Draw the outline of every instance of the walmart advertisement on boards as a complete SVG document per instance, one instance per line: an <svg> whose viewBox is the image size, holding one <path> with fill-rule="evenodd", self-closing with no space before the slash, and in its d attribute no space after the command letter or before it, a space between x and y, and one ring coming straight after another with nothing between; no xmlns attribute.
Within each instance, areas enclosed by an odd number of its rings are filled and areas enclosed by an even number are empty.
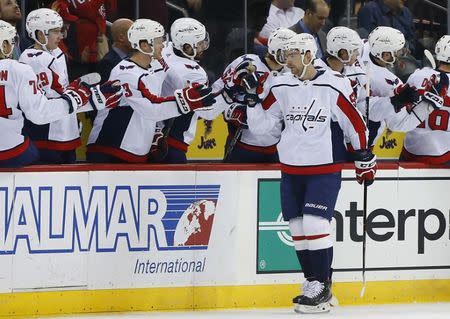
<svg viewBox="0 0 450 319"><path fill-rule="evenodd" d="M0 173L0 261L4 266L0 268L0 292L73 289L99 289L188 286L243 285L299 282L299 269L287 225L281 218L279 200L279 171L179 171L175 172L153 171L93 171L89 172L47 172L45 181L40 173ZM446 170L394 170L380 170L378 180L369 190L368 205L367 252L367 266L372 280L387 280L397 278L405 273L414 278L428 278L431 270L433 278L449 278L450 257L447 253L450 242L450 209L448 200L437 197L438 190L450 188L450 173ZM335 278L339 281L360 281L362 243L362 187L353 179L353 170L345 170L333 224L335 243Z"/></svg>

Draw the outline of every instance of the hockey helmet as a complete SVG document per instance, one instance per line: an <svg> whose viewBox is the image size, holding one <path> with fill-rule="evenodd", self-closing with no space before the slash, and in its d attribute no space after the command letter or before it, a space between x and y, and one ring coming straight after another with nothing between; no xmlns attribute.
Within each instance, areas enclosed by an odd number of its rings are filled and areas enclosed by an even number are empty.
<svg viewBox="0 0 450 319"><path fill-rule="evenodd" d="M304 33L300 33L295 35L287 41L285 47L285 51L294 50L298 50L301 55L303 56L309 51L313 57L314 59L316 56L317 50L317 46L316 42L314 38L311 34Z"/></svg>
<svg viewBox="0 0 450 319"><path fill-rule="evenodd" d="M405 44L405 38L403 34L399 30L389 27L381 26L376 28L370 33L368 38L370 47L370 53L384 62L388 64L393 65L395 62L397 52L403 48ZM393 60L389 61L384 60L382 56L385 52L391 53Z"/></svg>
<svg viewBox="0 0 450 319"><path fill-rule="evenodd" d="M362 41L357 32L349 28L345 27L334 27L328 32L327 37L327 51L330 55L335 57L341 61L342 63L346 63L350 62L352 56L355 50L359 50L362 46ZM348 59L344 60L339 57L339 50L346 50L348 55Z"/></svg>
<svg viewBox="0 0 450 319"><path fill-rule="evenodd" d="M199 49L203 51L209 48L209 35L204 25L200 22L194 19L190 18L180 18L175 20L171 26L170 33L171 40L175 49L179 50L184 55L190 59L194 59ZM190 54L185 52L184 47L185 44L190 45L194 53Z"/></svg>
<svg viewBox="0 0 450 319"><path fill-rule="evenodd" d="M278 28L270 34L268 41L268 51L274 58L277 63L281 65L285 65L286 63L283 54L284 47L287 41L291 38L297 34L293 31L286 28Z"/></svg>
<svg viewBox="0 0 450 319"><path fill-rule="evenodd" d="M10 24L9 23L2 20L0 20L0 50L2 53L6 58L10 57L12 53L14 48L15 38L17 33L15 28ZM6 53L3 50L3 45L4 41L6 41L12 46L10 52Z"/></svg>
<svg viewBox="0 0 450 319"><path fill-rule="evenodd" d="M153 56L154 48L150 53L142 51L140 44L141 41L147 41L150 46L154 47L155 39L160 38L164 38L165 34L164 27L159 23L155 21L148 19L137 19L131 26L128 31L128 38L131 44L132 48L137 50L143 53L148 55Z"/></svg>
<svg viewBox="0 0 450 319"><path fill-rule="evenodd" d="M50 30L63 27L63 20L59 14L55 11L47 8L42 8L31 11L26 18L26 29L29 36L38 43L45 47L47 45L49 32ZM38 39L37 35L37 31L42 31L44 35L45 39L45 43L41 43Z"/></svg>
<svg viewBox="0 0 450 319"><path fill-rule="evenodd" d="M436 44L435 48L436 60L446 63L450 63L450 35L445 35L440 38Z"/></svg>

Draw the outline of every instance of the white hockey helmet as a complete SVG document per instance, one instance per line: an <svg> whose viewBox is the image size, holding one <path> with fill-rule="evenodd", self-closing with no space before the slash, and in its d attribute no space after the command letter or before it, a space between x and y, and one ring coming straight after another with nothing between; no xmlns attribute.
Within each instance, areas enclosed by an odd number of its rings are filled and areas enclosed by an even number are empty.
<svg viewBox="0 0 450 319"><path fill-rule="evenodd" d="M285 65L286 63L283 54L282 55L285 45L289 39L296 35L295 31L285 28L278 28L271 33L268 39L268 53L272 55L277 63L281 65Z"/></svg>
<svg viewBox="0 0 450 319"><path fill-rule="evenodd" d="M388 64L393 65L395 61L397 52L403 48L405 44L405 38L403 34L399 30L389 27L381 26L376 28L370 33L368 38L370 47L370 53L384 62ZM391 61L387 61L382 58L384 52L391 53L393 60Z"/></svg>
<svg viewBox="0 0 450 319"><path fill-rule="evenodd" d="M440 38L436 44L435 48L436 60L446 63L450 63L450 35L445 35Z"/></svg>
<svg viewBox="0 0 450 319"><path fill-rule="evenodd" d="M299 51L301 55L305 55L308 51L310 51L314 59L316 57L317 49L317 45L314 37L310 34L305 33L301 33L295 35L288 40L285 45L285 50L297 50Z"/></svg>
<svg viewBox="0 0 450 319"><path fill-rule="evenodd" d="M194 19L190 18L180 18L175 20L171 26L170 33L171 40L175 49L179 50L184 55L190 59L194 59L199 49L203 51L209 48L209 35L204 25L200 22ZM189 54L185 52L184 48L183 48L185 44L190 45L193 50L193 54Z"/></svg>
<svg viewBox="0 0 450 319"><path fill-rule="evenodd" d="M26 18L26 29L29 36L31 38L35 41L40 44L45 48L48 42L49 31L56 28L63 28L63 20L59 14L55 11L47 8L42 8L31 11ZM37 33L39 31L43 32L45 39L45 43L42 43L38 40Z"/></svg>
<svg viewBox="0 0 450 319"><path fill-rule="evenodd" d="M16 30L12 25L7 22L0 20L0 50L5 57L7 58L11 56L13 52L15 40L15 38L17 34ZM3 45L4 41L6 41L12 46L10 52L6 53L3 50Z"/></svg>
<svg viewBox="0 0 450 319"><path fill-rule="evenodd" d="M342 63L346 63L350 62L352 56L355 51L361 49L362 45L362 41L357 32L349 28L340 26L339 27L335 27L330 30L327 35L327 51L330 55L335 57L341 61ZM344 60L339 57L339 50L346 50L348 55L348 60Z"/></svg>
<svg viewBox="0 0 450 319"><path fill-rule="evenodd" d="M153 56L154 52L154 48L150 53L142 51L140 44L141 41L147 41L150 46L154 47L154 42L156 38L165 38L165 31L163 26L159 23L155 21L148 19L137 19L131 26L128 31L128 38L130 42L133 49L136 49L142 53Z"/></svg>
<svg viewBox="0 0 450 319"><path fill-rule="evenodd" d="M317 50L317 46L315 38L310 34L305 33L301 33L295 35L286 42L285 49L285 56L288 51L295 50L299 52L301 57L301 62L303 66L303 70L299 77L301 80L306 72L307 67L312 64L316 56ZM311 52L312 58L306 65L304 59L307 52Z"/></svg>

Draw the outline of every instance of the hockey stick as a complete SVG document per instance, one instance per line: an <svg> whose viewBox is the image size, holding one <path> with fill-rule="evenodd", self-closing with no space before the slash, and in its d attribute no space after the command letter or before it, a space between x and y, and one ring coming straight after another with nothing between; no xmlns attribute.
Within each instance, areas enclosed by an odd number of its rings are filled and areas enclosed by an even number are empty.
<svg viewBox="0 0 450 319"><path fill-rule="evenodd" d="M225 162L229 159L228 158L233 150L242 132L243 128L244 127L240 126L236 129L235 133L229 143L227 147L224 155L223 162Z"/></svg>
<svg viewBox="0 0 450 319"><path fill-rule="evenodd" d="M432 67L432 69L436 69L436 63L434 58L432 54L429 50L425 49L424 52L424 54L427 59L430 63Z"/></svg>
<svg viewBox="0 0 450 319"><path fill-rule="evenodd" d="M363 232L362 255L362 277L363 285L360 294L360 298L364 297L366 285L365 271L366 265L366 234L367 212L367 185L364 181L363 190ZM370 64L368 61L366 69L367 80L366 87L366 100L365 98L366 106L366 123L368 129L369 127L369 115L370 97L371 81Z"/></svg>

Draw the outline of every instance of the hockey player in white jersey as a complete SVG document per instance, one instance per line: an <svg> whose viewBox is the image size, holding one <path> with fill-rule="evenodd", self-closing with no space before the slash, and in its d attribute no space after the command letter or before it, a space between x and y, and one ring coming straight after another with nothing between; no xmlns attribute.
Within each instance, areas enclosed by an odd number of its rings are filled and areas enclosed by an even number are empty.
<svg viewBox="0 0 450 319"><path fill-rule="evenodd" d="M137 19L128 31L128 36L134 50L130 58L122 61L111 71L110 80L120 80L124 89L124 95L117 109L101 111L97 114L88 142L87 160L97 162L146 162L153 139L157 122L199 110L209 109L215 101L211 93L211 89L201 84L194 84L190 87L175 90L170 96L160 97L160 82L158 77L161 72L155 73L150 67L152 60L161 58L161 51L164 46L165 30L159 23L148 19Z"/></svg>
<svg viewBox="0 0 450 319"><path fill-rule="evenodd" d="M368 149L366 128L363 118L355 106L355 95L348 79L338 73L328 70L315 70L313 63L317 49L314 37L304 33L293 36L286 46L287 65L293 74L279 76L270 83L270 90L265 100L271 112L262 112L256 108L262 108L261 103L247 110L249 127L261 131L268 130L282 122L284 126L280 141L277 146L280 159L282 176L280 192L283 217L289 224L297 255L307 281L303 286L303 293L295 307L295 311L307 313L329 311L332 296L329 281L333 252L330 223L341 184L341 169L346 158L344 142L344 135L348 137L355 152L356 175L358 182L369 185L373 182L376 170L376 158Z"/></svg>
<svg viewBox="0 0 450 319"><path fill-rule="evenodd" d="M224 159L226 162L239 163L275 163L279 161L276 146L280 139L281 123L267 131L260 132L256 132L248 128L246 121L246 109L249 102L254 104L255 97L250 97L251 102L244 100L245 85L252 85L245 80L248 79L258 80L255 78L264 76L269 77L268 82L271 78L279 76L285 69L285 61L282 54L284 44L297 33L285 28L280 28L272 32L268 40L268 52L263 59L254 54L247 54L237 58L227 66L221 78L216 81L213 85L213 91L223 91L223 102L230 104L224 106L224 117L228 124L229 135L228 135ZM247 68L255 68L251 71Z"/></svg>
<svg viewBox="0 0 450 319"><path fill-rule="evenodd" d="M401 81L397 78L386 68L377 64L383 57L388 60L390 51L393 57L404 42L402 35L392 28L382 28L370 36L371 49L375 54L368 57L373 78L371 78L371 92L378 95L370 98L369 121L369 127L374 129L370 140L373 144L386 126L392 131L406 131L414 129L433 109L426 100L430 95L418 94L407 94L403 90ZM316 59L315 66L321 68L329 68L344 75L350 79L357 96L357 107L365 117L367 104L366 99L367 95L366 86L368 80L364 68L358 63L357 59L362 43L358 35L355 31L345 27L335 27L327 33L327 51L328 55L324 60ZM400 105L412 105L408 110ZM397 81L401 86L395 85ZM392 82L388 80L392 76ZM381 57L376 59L375 55ZM391 93L393 85L395 87ZM418 102L424 100L422 104ZM351 145L348 146L351 151Z"/></svg>
<svg viewBox="0 0 450 319"><path fill-rule="evenodd" d="M427 90L428 87L433 85L433 79L439 79L440 84L436 90L443 96L443 107L434 110L421 125L406 134L401 155L401 160L423 162L431 164L450 164L450 128L449 124L450 114L450 97L448 93L448 76L450 72L450 35L445 35L439 39L435 47L436 60L439 62L436 70L426 67L415 72L408 78L407 85L419 90Z"/></svg>
<svg viewBox="0 0 450 319"><path fill-rule="evenodd" d="M40 86L48 98L55 98L61 95L68 83L67 69L64 56L58 58L53 55L53 51L58 48L58 44L62 39L62 35L61 30L63 26L63 20L56 11L46 8L42 8L33 11L28 14L26 21L26 27L28 34L35 42L34 46L23 51L18 61L30 65L37 76ZM79 129L76 114L74 113L58 121L43 125L37 125L28 120L25 121L24 130L29 136L40 151L40 163L49 164L63 164L74 163L76 158L75 149L81 145Z"/></svg>
<svg viewBox="0 0 450 319"><path fill-rule="evenodd" d="M204 25L200 22L191 18L181 18L174 21L170 29L170 35L171 41L163 50L163 59L167 66L165 77L162 87L162 96L171 95L177 89L181 89L189 87L196 84L208 85L208 78L206 73L199 63L205 51L209 46L209 36ZM202 115L201 111L193 112L174 118L165 121L163 130L167 136L168 151L164 162L174 164L183 164L187 162L186 153L196 134L197 122ZM212 119L205 113L203 119Z"/></svg>
<svg viewBox="0 0 450 319"><path fill-rule="evenodd" d="M90 88L84 85L78 80L74 81L64 90L60 96L53 99L48 99L41 90L36 76L31 67L10 59L13 51L16 32L15 28L9 24L0 20L0 94L2 98L0 102L0 126L3 137L0 144L0 167L19 167L35 163L39 158L39 152L27 135L23 133L24 116L34 123L40 125L57 121L68 116L88 103L92 93L106 100L104 95L98 87ZM104 87L105 93L110 87Z"/></svg>

